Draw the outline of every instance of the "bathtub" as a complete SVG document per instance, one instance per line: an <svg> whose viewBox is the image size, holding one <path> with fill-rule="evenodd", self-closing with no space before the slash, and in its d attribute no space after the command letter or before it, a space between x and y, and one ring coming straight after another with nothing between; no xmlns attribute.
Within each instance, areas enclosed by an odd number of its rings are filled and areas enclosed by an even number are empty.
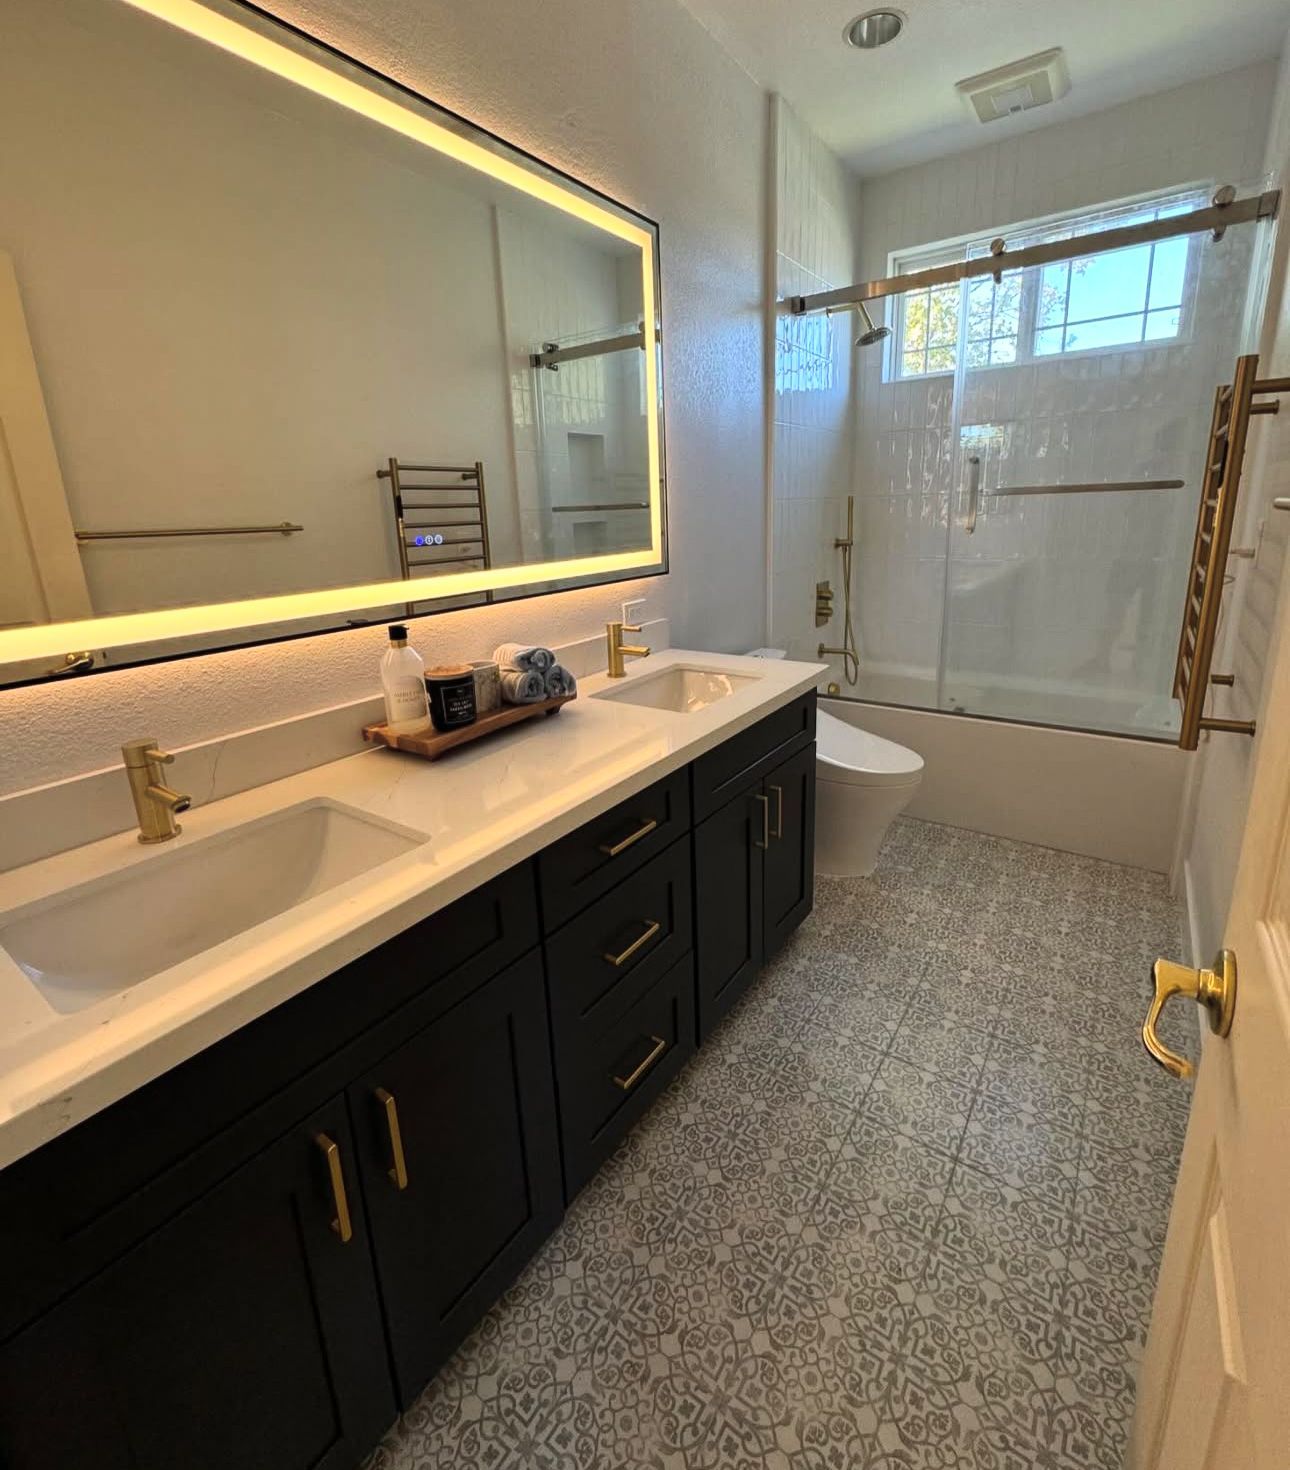
<svg viewBox="0 0 1290 1470"><path fill-rule="evenodd" d="M822 696L819 706L842 720L913 749L926 761L922 784L906 815L1166 873L1171 869L1187 765L1186 753L1162 741L1094 733Z"/></svg>

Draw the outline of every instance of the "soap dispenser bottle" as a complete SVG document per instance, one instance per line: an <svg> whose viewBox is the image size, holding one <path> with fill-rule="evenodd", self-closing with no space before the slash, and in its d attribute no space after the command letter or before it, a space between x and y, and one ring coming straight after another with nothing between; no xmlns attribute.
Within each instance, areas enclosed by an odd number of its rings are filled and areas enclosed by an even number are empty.
<svg viewBox="0 0 1290 1470"><path fill-rule="evenodd" d="M403 625L392 625L389 629L389 646L381 661L381 678L384 697L387 729L394 734L409 734L428 728L430 720L423 660L407 642L407 628Z"/></svg>

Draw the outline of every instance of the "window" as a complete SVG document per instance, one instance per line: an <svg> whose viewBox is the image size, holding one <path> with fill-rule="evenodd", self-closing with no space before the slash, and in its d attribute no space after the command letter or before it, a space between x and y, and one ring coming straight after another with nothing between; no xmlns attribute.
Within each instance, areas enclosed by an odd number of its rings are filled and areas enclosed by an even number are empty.
<svg viewBox="0 0 1290 1470"><path fill-rule="evenodd" d="M998 284L990 276L914 292L897 299L893 358L894 376L910 377L955 371L961 346L967 369L1011 364L1084 351L1103 351L1176 339L1184 332L1194 245L1192 238L1179 237L1065 262L1003 273ZM1034 230L1010 232L1010 249L1184 213L1203 204L1204 195L1189 194L1075 217ZM967 246L928 248L892 260L895 273L907 273L989 254L989 244L982 239Z"/></svg>

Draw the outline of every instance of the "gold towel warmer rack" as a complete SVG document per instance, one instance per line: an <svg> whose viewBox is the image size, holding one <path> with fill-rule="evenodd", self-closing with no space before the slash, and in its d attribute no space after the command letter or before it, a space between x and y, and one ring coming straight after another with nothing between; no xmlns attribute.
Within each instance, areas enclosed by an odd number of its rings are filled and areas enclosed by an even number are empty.
<svg viewBox="0 0 1290 1470"><path fill-rule="evenodd" d="M1187 751L1198 749L1200 734L1207 731L1254 735L1255 721L1205 716L1203 708L1210 685L1232 686L1234 675L1211 673L1227 560L1235 553L1231 540L1250 417L1279 412L1280 402L1256 402L1257 397L1290 393L1290 378L1258 379L1258 354L1239 357L1232 383L1220 386L1216 392L1172 690L1183 710L1178 745Z"/></svg>
<svg viewBox="0 0 1290 1470"><path fill-rule="evenodd" d="M483 462L477 461L472 465L450 465L406 462L391 456L384 468L377 470L377 478L390 480L400 569L404 580L410 580L420 568L433 572L450 566L471 565L486 569L492 566ZM404 498L413 493L446 493L459 498L414 504ZM437 483L409 483L403 478L406 474L454 477L449 481ZM435 554L440 547L479 546L479 551L453 553L443 557ZM475 515L458 520L437 521L441 512L473 511ZM486 602L494 601L491 590L481 594ZM426 551L427 555L414 560L413 554ZM406 604L409 616L416 604ZM425 533L429 529L432 539L427 542Z"/></svg>

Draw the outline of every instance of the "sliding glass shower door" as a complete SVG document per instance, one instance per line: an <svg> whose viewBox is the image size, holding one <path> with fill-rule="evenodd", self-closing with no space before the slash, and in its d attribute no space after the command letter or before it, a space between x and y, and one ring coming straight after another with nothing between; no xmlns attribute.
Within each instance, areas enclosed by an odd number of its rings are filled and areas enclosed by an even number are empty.
<svg viewBox="0 0 1290 1470"><path fill-rule="evenodd" d="M944 536L943 555L919 559L930 588L939 574L939 637L934 679L904 679L903 687L923 694L893 701L1016 720L1171 738L1179 725L1170 685L1213 397L1244 345L1256 231L1246 227L1217 242L1207 235L1182 236L1073 260L988 275L898 298L881 389L905 391L906 414L930 412L939 395L949 412L924 438L938 449L912 514L928 552L932 526ZM1204 199L1177 197L1128 210L1079 231L1136 222L1194 208ZM882 699L882 675L869 664L862 673L859 696ZM1008 251L1056 237L1052 228L1007 240ZM965 248L970 256L990 249L983 240ZM861 543L860 584L869 568Z"/></svg>

